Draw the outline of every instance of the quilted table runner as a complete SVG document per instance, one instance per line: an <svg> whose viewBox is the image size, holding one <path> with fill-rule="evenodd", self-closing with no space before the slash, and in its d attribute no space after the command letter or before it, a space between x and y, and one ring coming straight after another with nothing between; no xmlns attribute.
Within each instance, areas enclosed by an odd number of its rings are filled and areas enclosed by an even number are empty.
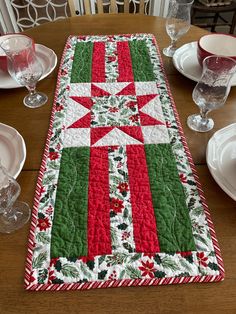
<svg viewBox="0 0 236 314"><path fill-rule="evenodd" d="M223 265L213 226L194 168L178 118L177 112L170 93L155 38L149 34L101 36L73 36L69 37L64 51L59 72L55 98L47 141L38 181L31 226L25 278L26 290L61 290L140 285L156 285L178 283L221 281L224 276Z"/></svg>

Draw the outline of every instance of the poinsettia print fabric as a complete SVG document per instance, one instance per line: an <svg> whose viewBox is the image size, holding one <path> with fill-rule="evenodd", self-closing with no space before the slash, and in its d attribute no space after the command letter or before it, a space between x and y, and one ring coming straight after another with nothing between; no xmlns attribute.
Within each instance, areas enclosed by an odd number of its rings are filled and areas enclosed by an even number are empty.
<svg viewBox="0 0 236 314"><path fill-rule="evenodd" d="M70 36L67 41L59 70L57 87L48 136L37 186L29 240L29 244L26 268L25 285L27 290L61 290L140 285L156 285L177 283L219 281L224 278L224 269L212 222L183 133L165 75L157 44L152 34L133 34L131 35L97 36Z"/></svg>

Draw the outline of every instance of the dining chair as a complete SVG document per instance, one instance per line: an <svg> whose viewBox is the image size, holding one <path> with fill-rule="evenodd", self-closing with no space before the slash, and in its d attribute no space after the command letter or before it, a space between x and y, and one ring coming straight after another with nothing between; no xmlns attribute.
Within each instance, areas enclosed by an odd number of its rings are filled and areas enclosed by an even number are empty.
<svg viewBox="0 0 236 314"><path fill-rule="evenodd" d="M96 0L95 7L95 13L101 14L108 13L135 13L144 14L148 12L148 5L149 7L151 1L147 0L127 0L121 1L111 0L107 1L101 0ZM84 0L84 11L86 15L89 15L93 13L92 7L94 3L94 1L92 1Z"/></svg>
<svg viewBox="0 0 236 314"><path fill-rule="evenodd" d="M76 11L74 3L74 0L64 0L56 1L40 0L36 1L26 0L4 0L7 9L12 23L15 31L23 31L30 28L37 26L46 22L50 22L58 19L65 18L76 15Z"/></svg>
<svg viewBox="0 0 236 314"><path fill-rule="evenodd" d="M234 34L236 23L236 1L229 1L231 0L223 1L216 1L196 0L192 6L192 24L204 28L210 28L211 32L216 32L216 27L222 27L228 26L230 34Z"/></svg>

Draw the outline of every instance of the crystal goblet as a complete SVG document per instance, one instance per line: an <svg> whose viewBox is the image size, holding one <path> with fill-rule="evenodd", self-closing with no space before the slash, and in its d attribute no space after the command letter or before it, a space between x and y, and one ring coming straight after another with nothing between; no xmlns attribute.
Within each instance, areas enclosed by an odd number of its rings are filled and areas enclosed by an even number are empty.
<svg viewBox="0 0 236 314"><path fill-rule="evenodd" d="M190 21L191 5L192 5L194 1L192 0L170 0L166 22L166 31L168 35L171 39L171 45L168 47L163 49L163 52L165 56L172 57L177 49L176 44L177 40L186 33L187 33L190 27Z"/></svg>
<svg viewBox="0 0 236 314"><path fill-rule="evenodd" d="M22 227L29 219L31 211L28 205L24 202L16 201L19 195L21 190L20 186L15 179L8 174L6 169L0 164L0 233L9 233L14 231Z"/></svg>
<svg viewBox="0 0 236 314"><path fill-rule="evenodd" d="M35 52L33 40L31 38L24 36L19 35L15 36L12 36L8 38L1 43L1 47L4 51L7 57L8 67L8 72L20 85L24 86L28 89L29 93L24 99L23 101L25 105L30 108L35 108L39 107L43 105L47 102L48 98L44 93L38 92L36 90L36 85L43 73L43 69L41 64L39 61Z"/></svg>
<svg viewBox="0 0 236 314"><path fill-rule="evenodd" d="M206 132L212 129L214 125L214 121L207 116L209 112L215 109L222 107L225 103L227 98L230 91L231 86L230 82L232 78L236 71L236 64L235 60L227 57L213 55L215 56L206 57L203 62L203 70L202 75L199 81L195 87L192 94L193 100L200 109L200 114L195 114L188 117L187 121L187 125L193 130L200 132Z"/></svg>

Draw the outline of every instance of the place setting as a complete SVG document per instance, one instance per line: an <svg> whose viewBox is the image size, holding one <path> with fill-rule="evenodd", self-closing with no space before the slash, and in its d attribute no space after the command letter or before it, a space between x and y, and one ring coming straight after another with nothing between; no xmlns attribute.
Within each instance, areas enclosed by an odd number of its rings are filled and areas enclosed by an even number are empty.
<svg viewBox="0 0 236 314"><path fill-rule="evenodd" d="M171 39L171 45L163 50L163 54L172 58L174 66L182 75L198 83L193 90L192 96L194 103L199 107L200 113L189 116L187 120L188 127L194 131L203 133L212 130L214 126L214 120L208 117L208 113L213 110L221 108L225 103L230 92L231 87L236 86L236 37L232 35L217 33L213 33L202 36L198 41L187 43L177 49L176 42L181 36L189 31L190 25L190 9L193 1L189 0L185 5L174 1L172 6L170 3L166 24L166 31ZM206 153L206 158L208 167L213 177L220 187L234 200L236 200L236 135L236 122L215 132L208 142Z"/></svg>
<svg viewBox="0 0 236 314"><path fill-rule="evenodd" d="M6 89L19 88L23 86L20 84L13 78L11 76L8 72L7 65L7 60L6 53L1 48L1 44L4 40L12 38L16 36L24 36L26 40L28 36L19 34L6 34L8 35L0 36L0 89ZM39 79L40 80L44 79L46 77L53 71L56 66L57 62L57 56L53 50L41 44L33 43L34 49L37 57L42 67L42 74Z"/></svg>
<svg viewBox="0 0 236 314"><path fill-rule="evenodd" d="M33 39L25 35L17 34L0 35L0 89L8 89L26 87L29 93L23 100L24 105L29 108L36 108L40 107L46 103L48 99L47 95L36 90L36 85L38 81L43 79L51 73L57 64L57 57L53 50L39 44L35 44ZM16 180L22 169L26 158L26 147L24 139L20 133L14 128L6 124L0 123L0 233L10 233L20 228L27 223L31 215L31 211L27 203L17 200L21 190L20 186Z"/></svg>

